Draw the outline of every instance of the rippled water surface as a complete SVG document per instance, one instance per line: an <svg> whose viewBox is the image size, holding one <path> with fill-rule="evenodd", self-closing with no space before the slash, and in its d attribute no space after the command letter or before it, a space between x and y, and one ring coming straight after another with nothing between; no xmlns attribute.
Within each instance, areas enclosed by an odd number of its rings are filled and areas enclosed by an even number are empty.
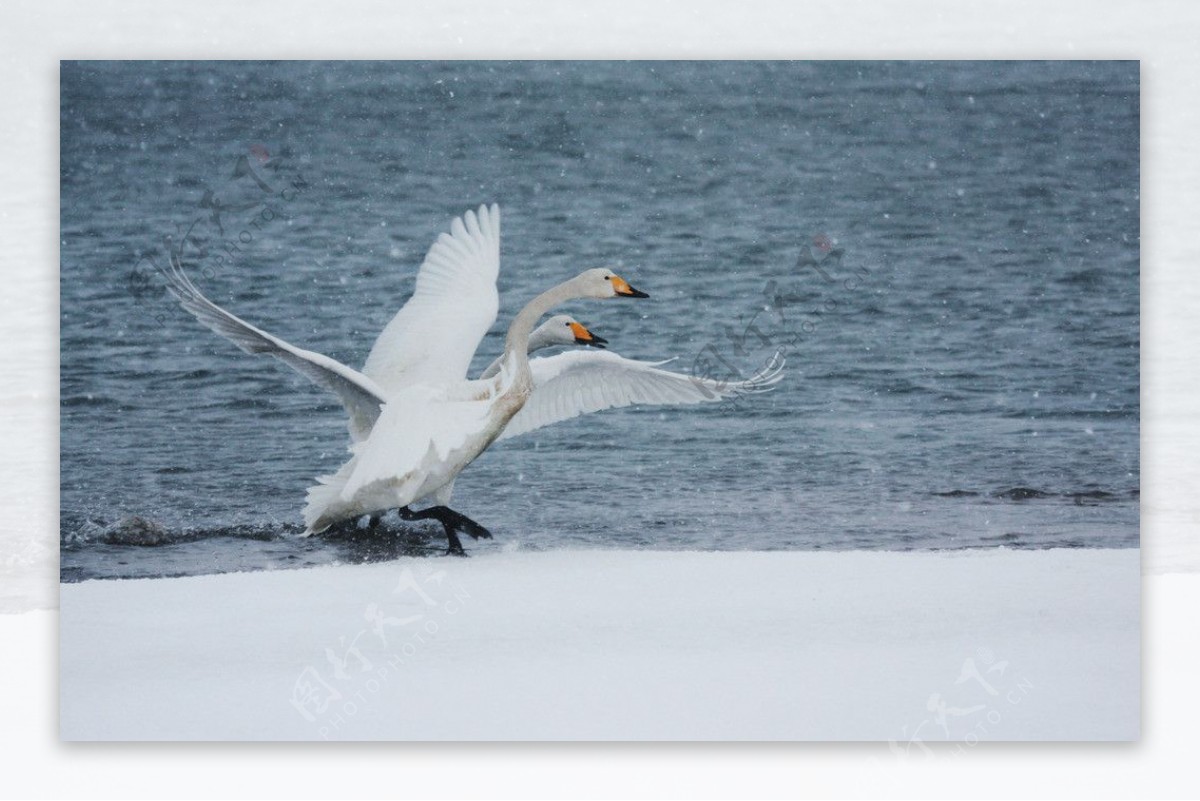
<svg viewBox="0 0 1200 801"><path fill-rule="evenodd" d="M61 530L63 580L273 568L384 558L438 544L437 527L412 529L394 519L383 537L296 538L306 486L345 459L346 432L338 404L275 361L245 355L197 324L162 293L151 265L189 230L189 269L215 302L286 340L360 367L374 337L406 299L425 250L453 216L484 201L503 204L502 312L474 363L479 370L499 352L506 322L532 295L588 266L610 265L653 296L645 302L579 303L566 307L629 358L677 358L677 370L748 373L778 349L787 354L787 376L775 392L715 407L608 411L495 446L459 478L454 505L496 533L475 549L572 547L786 549L1136 546L1138 539L1139 120L1137 63L227 63L63 63L62 74Z"/></svg>

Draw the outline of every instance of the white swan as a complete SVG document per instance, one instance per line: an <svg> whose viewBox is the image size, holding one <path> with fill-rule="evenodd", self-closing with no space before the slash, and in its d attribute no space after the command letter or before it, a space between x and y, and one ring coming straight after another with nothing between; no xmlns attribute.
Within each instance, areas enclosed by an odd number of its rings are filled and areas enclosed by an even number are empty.
<svg viewBox="0 0 1200 801"><path fill-rule="evenodd" d="M368 438L353 447L353 455L344 467L311 491L305 511L306 531L319 532L342 520L398 508L410 518L433 517L443 521L452 553L463 553L455 530L464 528L475 537L477 524L442 506L414 514L407 509L408 505L442 490L496 439L533 393L534 383L527 352L529 339L536 323L552 308L573 299L641 298L646 296L608 269L596 267L537 296L524 307L509 326L500 371L490 379L446 381L431 380L411 384L390 395ZM454 349L441 347L442 356L449 358ZM412 359L409 369L420 369L420 360ZM485 231L475 242L486 243L489 232Z"/></svg>
<svg viewBox="0 0 1200 801"><path fill-rule="evenodd" d="M441 235L418 272L417 291L379 336L366 363L373 377L318 353L300 349L255 327L211 302L192 283L175 254L165 275L171 292L199 321L246 352L270 354L338 396L349 415L351 438L358 443L369 435L389 394L384 384L398 390L415 383L463 380L477 344L494 320L495 277L498 272L499 214L495 205L455 220L450 234ZM499 437L504 439L582 414L634 404L690 404L719 400L769 388L781 377L782 359L776 359L747 381L724 382L661 370L661 363L640 362L604 352L578 351L529 361L536 390ZM528 352L557 345L582 344L601 346L606 342L566 315L555 315L529 337ZM441 519L449 535L455 525L483 537L487 530L447 509L454 483L450 481L435 494L439 508L432 513L406 512L411 519L420 515ZM419 348L440 348L427 332L443 327L446 318L455 319L456 327L445 335L457 342L446 362L447 350L439 351L442 360L423 358ZM345 482L341 471L309 491L309 505L327 506L332 487ZM503 355L483 371L482 379L498 374ZM457 291L464 283L471 291ZM458 303L474 296L474 302Z"/></svg>
<svg viewBox="0 0 1200 801"><path fill-rule="evenodd" d="M186 310L209 329L227 339L246 353L270 355L280 360L316 384L334 393L340 400L348 415L351 439L356 442L365 439L373 426L386 399L384 388L362 372L322 354L299 348L250 324L214 303L197 288L186 273L178 256L172 253L169 268L163 273L168 282L168 289ZM566 345L605 346L607 341L593 333L569 315L555 315L540 326L529 339L529 352ZM491 377L499 363L497 359L483 377Z"/></svg>

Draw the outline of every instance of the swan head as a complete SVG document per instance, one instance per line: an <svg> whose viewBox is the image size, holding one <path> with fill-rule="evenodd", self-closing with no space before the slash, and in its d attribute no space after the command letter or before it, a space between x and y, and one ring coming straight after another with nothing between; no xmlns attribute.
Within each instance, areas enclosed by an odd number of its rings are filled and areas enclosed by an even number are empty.
<svg viewBox="0 0 1200 801"><path fill-rule="evenodd" d="M578 345L602 348L607 344L607 340L596 335L583 325L569 315L562 314L551 317L543 324L535 334L531 342L535 339L543 339L550 345Z"/></svg>
<svg viewBox="0 0 1200 801"><path fill-rule="evenodd" d="M625 280L607 268L595 268L581 273L576 280L583 296L599 298L625 297L632 298L647 298L648 294L635 289Z"/></svg>

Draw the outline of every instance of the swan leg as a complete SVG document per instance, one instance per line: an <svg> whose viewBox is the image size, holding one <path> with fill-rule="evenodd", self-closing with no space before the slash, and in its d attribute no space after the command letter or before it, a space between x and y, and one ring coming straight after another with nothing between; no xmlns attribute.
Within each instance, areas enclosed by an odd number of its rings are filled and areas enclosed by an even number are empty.
<svg viewBox="0 0 1200 801"><path fill-rule="evenodd" d="M467 517L445 506L435 506L419 511L414 511L407 507L400 508L399 512L402 519L407 520L435 519L443 525L448 541L448 555L466 555L460 540L457 535L460 530L468 534L475 539L485 538L491 539L492 535L486 528Z"/></svg>
<svg viewBox="0 0 1200 801"><path fill-rule="evenodd" d="M463 556L467 555L455 530L452 526L444 521L442 521L448 541L447 555Z"/></svg>

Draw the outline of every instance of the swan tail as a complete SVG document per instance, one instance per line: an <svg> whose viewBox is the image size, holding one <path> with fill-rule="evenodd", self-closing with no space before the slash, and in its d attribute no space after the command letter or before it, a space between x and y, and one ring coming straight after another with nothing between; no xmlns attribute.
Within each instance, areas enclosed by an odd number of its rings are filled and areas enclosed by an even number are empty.
<svg viewBox="0 0 1200 801"><path fill-rule="evenodd" d="M341 494L353 470L355 461L351 460L342 466L336 473L317 477L317 484L307 489L306 502L303 514L306 527L303 535L308 536L322 532L341 519L336 510L343 505Z"/></svg>

